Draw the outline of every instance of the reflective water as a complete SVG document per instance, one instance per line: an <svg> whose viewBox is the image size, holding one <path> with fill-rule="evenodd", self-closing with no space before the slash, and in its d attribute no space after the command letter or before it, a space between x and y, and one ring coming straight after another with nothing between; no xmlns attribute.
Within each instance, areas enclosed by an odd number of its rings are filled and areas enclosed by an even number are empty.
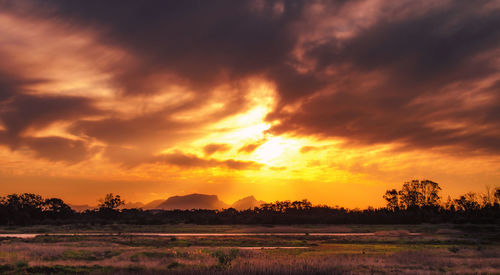
<svg viewBox="0 0 500 275"><path fill-rule="evenodd" d="M170 237L220 237L243 236L313 236L374 236L378 233L19 233L17 234L0 234L0 239L1 237L8 238L21 238L25 239L34 238L38 236L119 236L117 235L126 236L147 236ZM413 236L420 235L420 233L406 233L405 235Z"/></svg>

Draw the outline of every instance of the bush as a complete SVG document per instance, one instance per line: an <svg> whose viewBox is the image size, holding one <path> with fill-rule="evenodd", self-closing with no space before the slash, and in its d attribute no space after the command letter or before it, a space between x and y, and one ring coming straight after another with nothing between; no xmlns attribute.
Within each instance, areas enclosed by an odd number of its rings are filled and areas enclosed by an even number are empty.
<svg viewBox="0 0 500 275"><path fill-rule="evenodd" d="M170 263L167 265L168 270L169 269L173 269L181 266L183 265L175 261Z"/></svg>
<svg viewBox="0 0 500 275"><path fill-rule="evenodd" d="M27 262L25 261L21 261L23 260L15 262L15 265L16 269L24 269L28 267L29 266Z"/></svg>
<svg viewBox="0 0 500 275"><path fill-rule="evenodd" d="M220 250L218 250L212 253L212 256L217 259L219 266L230 266L232 261L237 258L239 254L239 250L237 249L232 249L228 251Z"/></svg>

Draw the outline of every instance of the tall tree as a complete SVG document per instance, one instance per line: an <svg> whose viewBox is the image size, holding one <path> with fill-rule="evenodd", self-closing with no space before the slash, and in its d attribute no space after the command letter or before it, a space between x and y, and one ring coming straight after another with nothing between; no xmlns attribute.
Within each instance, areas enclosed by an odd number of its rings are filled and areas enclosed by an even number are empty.
<svg viewBox="0 0 500 275"><path fill-rule="evenodd" d="M387 202L387 209L394 211L398 209L399 209L399 205L398 192L396 189L391 189L393 190L387 190L383 197Z"/></svg>
<svg viewBox="0 0 500 275"><path fill-rule="evenodd" d="M439 192L441 189L438 183L430 180L412 180L412 181L404 183L401 189L397 194L399 197L399 204L400 208L407 209L426 207L435 207L439 206L440 197ZM384 196L385 200L391 200L391 206L389 207L394 207L394 201L396 201L397 197L394 193L395 189L391 190L388 190ZM389 201L388 202L388 208L389 206Z"/></svg>
<svg viewBox="0 0 500 275"><path fill-rule="evenodd" d="M439 204L440 199L439 192L441 189L439 186L439 184L430 180L424 180L420 182L420 187L422 195L421 198L420 206L438 206Z"/></svg>
<svg viewBox="0 0 500 275"><path fill-rule="evenodd" d="M52 218L67 218L73 215L74 214L74 210L61 199L57 198L49 198L51 199L46 199L43 206L43 210L46 215Z"/></svg>
<svg viewBox="0 0 500 275"><path fill-rule="evenodd" d="M494 196L495 203L500 204L500 187L498 187L495 189Z"/></svg>
<svg viewBox="0 0 500 275"><path fill-rule="evenodd" d="M471 211L478 210L480 207L480 203L479 203L477 194L473 192L469 192L464 195L460 196L459 199L455 199L455 203L457 206L457 208L463 211Z"/></svg>
<svg viewBox="0 0 500 275"><path fill-rule="evenodd" d="M104 198L100 200L101 204L99 206L100 209L105 210L103 209L111 210L115 210L120 206L126 203L122 200L120 196L121 195L115 195L112 193L108 193L110 194L106 194L105 198Z"/></svg>
<svg viewBox="0 0 500 275"><path fill-rule="evenodd" d="M402 187L400 191L398 192L400 200L401 207L407 209L416 208L420 206L421 198L422 195L420 191L420 182L417 180L413 180L410 182L405 182Z"/></svg>

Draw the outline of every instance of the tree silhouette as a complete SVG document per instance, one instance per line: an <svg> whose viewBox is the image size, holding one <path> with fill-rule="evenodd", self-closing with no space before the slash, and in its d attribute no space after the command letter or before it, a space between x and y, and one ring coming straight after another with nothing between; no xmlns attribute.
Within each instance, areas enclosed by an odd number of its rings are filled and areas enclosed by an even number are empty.
<svg viewBox="0 0 500 275"><path fill-rule="evenodd" d="M410 182L405 182L402 187L402 188L398 193L399 197L400 207L406 209L412 209L424 207L435 207L439 206L440 197L439 192L441 189L438 183L428 180L413 180Z"/></svg>
<svg viewBox="0 0 500 275"><path fill-rule="evenodd" d="M421 197L422 201L421 202L421 206L429 206L434 207L439 205L440 198L439 194L440 188L438 183L429 180L425 180L420 182L420 187L422 195Z"/></svg>
<svg viewBox="0 0 500 275"><path fill-rule="evenodd" d="M41 196L34 194L29 193L25 193L20 195L16 194L11 194L3 199L3 204L7 217L7 222L17 224L29 224L41 219L42 217L42 212L43 200Z"/></svg>
<svg viewBox="0 0 500 275"><path fill-rule="evenodd" d="M399 209L399 205L398 192L396 189L391 189L393 190L387 190L383 197L387 202L387 208L392 211Z"/></svg>
<svg viewBox="0 0 500 275"><path fill-rule="evenodd" d="M500 204L500 187L498 187L495 189L494 196L495 202L496 204Z"/></svg>
<svg viewBox="0 0 500 275"><path fill-rule="evenodd" d="M469 192L464 195L460 196L459 199L455 199L455 205L456 203L458 209L464 211L472 211L477 210L480 208L480 204L478 201L477 194L472 192Z"/></svg>
<svg viewBox="0 0 500 275"><path fill-rule="evenodd" d="M420 182L417 180L412 180L414 181L404 183L401 190L398 193L400 197L400 199L401 207L407 209L415 208L419 207L421 194L419 188L420 190Z"/></svg>
<svg viewBox="0 0 500 275"><path fill-rule="evenodd" d="M99 204L99 209L104 210L115 210L120 206L126 203L122 200L120 196L121 195L113 195L113 193L108 193L110 194L106 194L105 198L100 200L101 204Z"/></svg>
<svg viewBox="0 0 500 275"><path fill-rule="evenodd" d="M241 211L232 208L221 210L168 210L118 209L124 202L119 195L108 194L102 199L98 209L75 212L66 204L61 199L55 198L44 199L39 195L27 193L23 194L12 194L0 198L0 225L67 224L174 224L183 223L206 224L361 224L416 224L425 222L438 223L465 223L500 224L500 187L495 188L489 203L480 202L484 195L470 192L455 199L449 198L441 207L439 193L441 189L437 183L429 180L414 180L403 184L401 190L392 189L387 191L383 196L387 203L386 208L347 209L336 206L314 205L307 200L295 201L278 201Z"/></svg>
<svg viewBox="0 0 500 275"><path fill-rule="evenodd" d="M74 210L62 200L58 198L49 198L51 199L47 199L44 201L43 210L46 215L52 218L66 218L71 216L74 214Z"/></svg>

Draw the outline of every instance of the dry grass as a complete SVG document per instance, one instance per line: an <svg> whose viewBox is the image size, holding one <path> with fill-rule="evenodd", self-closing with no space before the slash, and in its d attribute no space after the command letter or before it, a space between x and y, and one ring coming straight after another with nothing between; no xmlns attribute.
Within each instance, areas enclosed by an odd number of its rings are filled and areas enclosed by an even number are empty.
<svg viewBox="0 0 500 275"><path fill-rule="evenodd" d="M167 272L173 274L372 274L428 274L449 273L454 274L473 273L500 274L500 244L483 243L478 239L464 239L455 231L440 231L436 234L428 234L420 236L408 236L407 232L398 230L385 232L371 237L327 237L301 236L281 238L276 237L188 238L165 238L113 236L92 236L77 238L66 237L31 240L10 239L0 241L0 273L42 273L63 274L72 273L95 274L161 274ZM284 243L288 246L308 246L301 249L249 250L243 249L233 250L239 246L276 246Z"/></svg>

